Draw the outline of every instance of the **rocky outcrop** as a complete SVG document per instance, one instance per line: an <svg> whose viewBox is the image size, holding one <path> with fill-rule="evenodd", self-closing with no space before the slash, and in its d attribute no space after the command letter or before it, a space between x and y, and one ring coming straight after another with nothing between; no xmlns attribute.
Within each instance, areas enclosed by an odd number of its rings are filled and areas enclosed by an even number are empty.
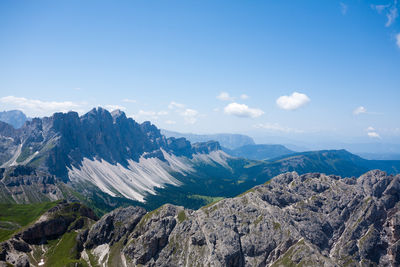
<svg viewBox="0 0 400 267"><path fill-rule="evenodd" d="M143 208L130 206L131 207L117 209L109 213L104 216L91 227L87 235L87 241L85 245L86 248L92 248L103 244L107 244L112 245L117 242L125 235L133 231L133 230L140 220L146 213L146 212Z"/></svg>
<svg viewBox="0 0 400 267"><path fill-rule="evenodd" d="M82 223L78 219L85 217L92 220L97 220L96 216L92 210L78 203L74 203L70 204L66 202L63 202L42 215L36 223L15 236L15 238L20 239L29 244L40 244L45 243L49 240L55 239L63 235L70 228L82 228Z"/></svg>
<svg viewBox="0 0 400 267"><path fill-rule="evenodd" d="M389 176L380 171L371 171L358 178L342 178L315 173L302 175L293 172L280 175L264 185L260 185L233 199L226 199L196 211L170 205L166 205L144 216L132 232L126 232L124 245L120 249L128 266L142 265L147 266L288 266L296 265L309 266L399 266L400 228L400 176Z"/></svg>
<svg viewBox="0 0 400 267"><path fill-rule="evenodd" d="M48 241L58 239L68 232L79 230L92 224L92 222L98 219L92 210L78 203L73 203L61 202L42 215L35 223L16 234L10 239L8 241L0 243L0 262L11 264L15 266L31 266L32 262L30 255L37 247L41 247L48 243Z"/></svg>
<svg viewBox="0 0 400 267"><path fill-rule="evenodd" d="M196 153L207 154L213 151L221 150L221 147L219 143L215 141L207 141L209 142L195 143L193 145L193 149L195 152Z"/></svg>
<svg viewBox="0 0 400 267"><path fill-rule="evenodd" d="M68 228L52 225L52 221L59 220L53 214L70 214L62 205L49 212L27 230L0 245L0 262L5 260L10 263L23 265L31 260L26 254L35 249L38 239L34 232L51 239L65 231L79 231L75 241L78 253L75 259L102 266L400 266L400 175L392 176L380 171L371 171L358 178L341 178L337 176L312 173L301 175L293 172L280 175L265 184L256 187L235 198L225 199L195 211L168 204L148 213L137 207L120 208L106 215L94 224L82 224L80 228L71 223ZM68 208L83 217L95 219L90 211L77 206ZM45 228L51 228L52 233L46 232Z"/></svg>
<svg viewBox="0 0 400 267"><path fill-rule="evenodd" d="M27 166L18 165L7 168L0 168L0 202L5 203L33 203L58 200L66 197L59 186L60 180L53 175Z"/></svg>

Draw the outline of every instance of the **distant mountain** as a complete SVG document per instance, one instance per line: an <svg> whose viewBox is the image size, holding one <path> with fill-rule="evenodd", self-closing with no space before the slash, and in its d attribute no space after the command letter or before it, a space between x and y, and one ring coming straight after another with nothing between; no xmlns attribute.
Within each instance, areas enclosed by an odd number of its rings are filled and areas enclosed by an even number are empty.
<svg viewBox="0 0 400 267"><path fill-rule="evenodd" d="M299 174L295 172L285 173L236 197L221 200L196 210L168 204L148 213L142 208L133 206L117 209L98 219L92 210L78 203L50 203L48 212L43 212L44 206L30 205L35 212L13 205L1 206L7 210L6 216L0 216L0 242L0 266L37 266L39 262L46 266L255 266L400 266L400 175L392 176L380 171L370 171L357 178L348 178L318 173Z"/></svg>
<svg viewBox="0 0 400 267"><path fill-rule="evenodd" d="M0 121L7 123L11 125L15 128L19 128L23 126L24 124L28 119L25 114L21 111L17 110L9 110L11 111L6 111L0 112Z"/></svg>
<svg viewBox="0 0 400 267"><path fill-rule="evenodd" d="M139 124L126 116L123 112L117 111L110 113L106 109L96 108L80 117L76 112L56 113L52 117L36 118L28 122L21 129L14 129L4 123L0 123L1 145L0 156L2 167L6 168L18 165L28 166L46 172L59 178L66 183L71 183L75 185L89 183L94 185L102 191L114 197L122 197L134 200L143 201L143 197L148 193L153 194L155 187L163 187L166 183L177 186L181 183L173 177L171 173L179 173L184 174L192 170L193 164L198 161L207 160L212 164L213 159L201 156L205 154L213 154L214 160L220 160L225 156L217 142L211 142L193 145L184 138L165 138L156 127L149 122Z"/></svg>
<svg viewBox="0 0 400 267"><path fill-rule="evenodd" d="M358 176L369 170L378 169L385 171L391 174L395 174L400 173L400 161L384 160L366 160L345 150L322 150L318 151L300 152L286 156L282 156L269 160L270 167L275 166L281 169L282 173L286 171L294 171L302 173L312 172L311 169L318 169L320 172L328 174L334 174L347 177L352 176Z"/></svg>
<svg viewBox="0 0 400 267"><path fill-rule="evenodd" d="M290 150L283 145L279 145L271 144L272 145L264 144L255 144L253 145L247 145L234 149L228 149L222 148L226 153L232 156L250 159L255 160L264 160L290 154L295 153L294 151Z"/></svg>
<svg viewBox="0 0 400 267"><path fill-rule="evenodd" d="M390 174L400 174L400 161L372 161L363 159L345 150L323 150L300 153L296 153L265 161L260 161L236 158L227 158L226 161L230 169L218 168L211 168L208 166L198 167L196 174L192 176L179 176L177 179L183 183L180 187L168 186L164 188L157 188L157 194L146 196L146 207L157 208L160 203L169 203L192 208L199 208L199 199L194 195L204 195L216 197L232 197L239 194L252 187L266 182L273 177L283 173L295 171L300 174L316 172L320 171L328 175L338 175L344 177L357 177L370 170L378 169L386 171Z"/></svg>
<svg viewBox="0 0 400 267"><path fill-rule="evenodd" d="M183 137L193 143L198 142L216 141L220 143L221 146L230 149L234 149L246 145L253 145L255 144L254 140L250 137L245 135L239 134L214 134L204 135L188 133L180 133L161 129L161 133L167 137Z"/></svg>

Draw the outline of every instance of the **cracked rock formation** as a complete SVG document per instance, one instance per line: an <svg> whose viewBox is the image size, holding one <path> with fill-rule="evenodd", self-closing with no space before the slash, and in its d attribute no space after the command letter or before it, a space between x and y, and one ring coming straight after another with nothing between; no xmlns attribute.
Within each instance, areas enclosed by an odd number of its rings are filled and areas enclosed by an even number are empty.
<svg viewBox="0 0 400 267"><path fill-rule="evenodd" d="M280 175L263 185L258 186L235 198L223 200L195 211L171 205L165 205L159 209L145 215L131 232L127 231L122 239L121 256L127 266L143 265L148 266L287 266L291 264L306 266L398 266L400 262L400 211L400 176L389 176L380 171L371 171L358 178L343 178L315 173L300 175L293 172ZM109 256L104 261L105 265L112 260Z"/></svg>
<svg viewBox="0 0 400 267"><path fill-rule="evenodd" d="M134 207L120 208L106 215L95 223L78 230L77 240L79 251L77 258L93 265L95 260L98 266L400 266L400 175L394 176L375 169L357 178L341 178L337 176L312 173L302 175L292 172L280 175L265 184L257 186L239 196L214 203L195 211L168 204L147 214L142 208ZM23 238L15 238L0 245L0 261L5 259L8 249L14 251L14 262L27 262L26 253L34 249L35 243Z"/></svg>

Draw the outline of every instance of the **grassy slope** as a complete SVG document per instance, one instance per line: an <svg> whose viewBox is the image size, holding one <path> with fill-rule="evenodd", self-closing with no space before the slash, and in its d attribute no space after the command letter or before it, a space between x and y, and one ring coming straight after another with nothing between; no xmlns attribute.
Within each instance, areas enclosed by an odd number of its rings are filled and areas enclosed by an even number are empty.
<svg viewBox="0 0 400 267"><path fill-rule="evenodd" d="M80 259L80 254L78 253L77 240L78 231L74 230L74 221L70 226L71 229L57 239L49 240L43 245L32 245L33 252L28 255L32 263L36 264L40 262L41 259L44 259L46 266L51 266L55 267L60 266L89 266L84 260ZM1 241L11 238L12 234L37 220L44 212L55 206L59 202L46 202L48 203L30 204L0 204L0 225L10 223L16 226L15 229L10 230L4 229L0 229ZM70 216L74 216L77 220L82 218L80 214L82 206L77 207L78 203L71 203L70 205L59 211L54 215ZM94 223L91 219L86 218L83 229L87 229Z"/></svg>
<svg viewBox="0 0 400 267"><path fill-rule="evenodd" d="M0 242L6 240L12 236L17 231L33 222L37 219L45 212L49 209L55 206L58 202L45 202L47 203L25 204L0 204Z"/></svg>
<svg viewBox="0 0 400 267"><path fill-rule="evenodd" d="M76 259L79 258L79 254L77 250L77 241L76 243L77 232L73 231L65 233L60 239L49 241L49 249L46 254L46 266L60 267L67 266L88 266L86 262L81 259Z"/></svg>

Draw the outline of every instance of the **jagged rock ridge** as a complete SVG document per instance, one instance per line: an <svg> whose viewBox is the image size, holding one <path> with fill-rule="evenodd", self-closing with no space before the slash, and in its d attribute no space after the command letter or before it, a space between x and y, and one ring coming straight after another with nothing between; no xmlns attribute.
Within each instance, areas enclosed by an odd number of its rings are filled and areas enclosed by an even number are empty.
<svg viewBox="0 0 400 267"><path fill-rule="evenodd" d="M132 119L126 117L125 113L118 111L111 113L99 107L94 109L80 117L77 112L57 113L50 117L36 118L26 124L20 129L12 129L0 123L0 133L3 138L12 141L13 147L7 146L8 150L1 155L10 160L1 162L5 166L21 164L28 164L47 169L52 174L68 179L68 167L74 166L79 167L84 158L95 159L102 159L113 164L118 163L127 166L129 158L137 162L141 156L150 157L160 157L163 161L162 149L175 155L188 157L197 152L185 138L165 138L156 127L149 122L139 124Z"/></svg>
<svg viewBox="0 0 400 267"><path fill-rule="evenodd" d="M280 175L264 185L257 186L245 193L235 198L223 200L195 211L172 205L165 205L158 209L147 214L140 208L130 207L116 210L106 215L86 230L81 230L76 238L80 253L79 259L91 262L96 258L96 264L105 266L295 266L398 266L400 261L400 175L395 176L379 171L371 171L358 178L343 178L316 173L300 175L294 172Z"/></svg>
<svg viewBox="0 0 400 267"><path fill-rule="evenodd" d="M165 184L179 185L180 183L170 173L175 172L185 174L191 171L190 160L196 155L220 151L219 143L211 142L193 145L184 138L167 138L161 134L159 129L149 122L138 123L118 110L111 113L99 107L92 110L80 117L77 112L57 113L50 117L35 118L31 121L27 121L21 129L15 129L6 123L0 122L0 167L8 168L19 165L28 166L57 177L64 182L76 184L93 185L111 196L143 201L145 194L155 194L154 187L161 187Z"/></svg>

